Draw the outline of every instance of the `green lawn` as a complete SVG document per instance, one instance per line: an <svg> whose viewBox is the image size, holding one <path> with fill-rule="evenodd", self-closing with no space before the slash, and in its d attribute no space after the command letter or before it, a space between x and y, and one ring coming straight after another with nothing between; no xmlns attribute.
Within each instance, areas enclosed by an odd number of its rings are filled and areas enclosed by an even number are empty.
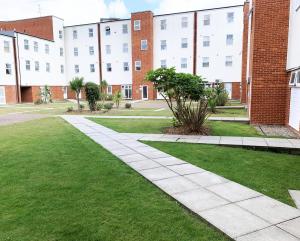
<svg viewBox="0 0 300 241"><path fill-rule="evenodd" d="M165 128L172 126L171 120L165 119L110 119L90 118L95 122L122 133L151 133L156 134L163 133ZM211 129L211 135L228 136L242 136L255 137L260 135L255 129L255 128L247 124L242 123L230 122L208 121L207 124Z"/></svg>
<svg viewBox="0 0 300 241"><path fill-rule="evenodd" d="M130 241L205 241L230 240L222 234L197 217L191 214L166 195L101 147L59 118L46 119L8 126L0 127L0 180L1 184L0 195L0 241Z"/></svg>
<svg viewBox="0 0 300 241"><path fill-rule="evenodd" d="M258 191L285 203L290 205L295 206L288 192L289 189L296 190L300 190L300 167L299 156L295 155L280 154L264 151L257 151L238 148L194 144L174 143L146 142L148 144L165 152L189 162L200 167L213 172L250 188Z"/></svg>

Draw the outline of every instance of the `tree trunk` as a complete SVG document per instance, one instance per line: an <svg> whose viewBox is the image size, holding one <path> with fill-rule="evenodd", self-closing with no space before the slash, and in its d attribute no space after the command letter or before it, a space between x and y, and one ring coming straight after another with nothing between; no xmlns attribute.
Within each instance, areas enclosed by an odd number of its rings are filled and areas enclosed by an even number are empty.
<svg viewBox="0 0 300 241"><path fill-rule="evenodd" d="M80 111L80 105L79 96L79 92L76 92L76 96L78 108L78 111Z"/></svg>

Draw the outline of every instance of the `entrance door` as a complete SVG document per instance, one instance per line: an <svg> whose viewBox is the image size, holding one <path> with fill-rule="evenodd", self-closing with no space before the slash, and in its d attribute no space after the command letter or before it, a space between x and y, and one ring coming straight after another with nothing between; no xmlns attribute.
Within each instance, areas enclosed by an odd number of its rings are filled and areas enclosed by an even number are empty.
<svg viewBox="0 0 300 241"><path fill-rule="evenodd" d="M67 93L67 91L68 87L66 86L64 87L63 88L63 98L66 99L68 98Z"/></svg>
<svg viewBox="0 0 300 241"><path fill-rule="evenodd" d="M148 86L143 86L142 89L142 99L144 100L148 100Z"/></svg>
<svg viewBox="0 0 300 241"><path fill-rule="evenodd" d="M5 91L5 87L4 86L0 86L0 104L6 104Z"/></svg>
<svg viewBox="0 0 300 241"><path fill-rule="evenodd" d="M291 88L290 108L289 125L298 131L300 130L300 88Z"/></svg>
<svg viewBox="0 0 300 241"><path fill-rule="evenodd" d="M226 91L227 91L229 99L232 99L232 83L225 83L224 86Z"/></svg>

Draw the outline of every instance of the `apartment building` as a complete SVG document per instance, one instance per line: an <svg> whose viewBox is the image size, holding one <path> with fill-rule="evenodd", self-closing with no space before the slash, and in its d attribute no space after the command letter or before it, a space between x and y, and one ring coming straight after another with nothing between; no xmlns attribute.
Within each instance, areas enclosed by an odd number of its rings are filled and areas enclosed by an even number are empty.
<svg viewBox="0 0 300 241"><path fill-rule="evenodd" d="M207 81L211 83L217 80L224 82L230 97L238 99L240 95L241 67L242 59L243 15L243 5L169 14L155 15L150 11L132 13L130 19L103 19L97 23L69 26L65 26L62 19L52 16L5 22L0 22L2 45L4 45L4 38L8 38L15 50L15 54L6 52L5 47L2 47L3 54L10 55L11 60L5 60L1 67L5 73L6 64L11 64L14 73L4 78L11 79L10 84L14 86L16 98L12 101L11 94L1 95L2 103L21 102L32 102L39 98L40 89L46 85L50 86L54 99L74 98L74 94L68 89L69 81L76 77L84 77L85 82L93 82L99 84L101 80L106 80L108 84L107 93L112 94L121 91L124 99L157 99L161 98L151 83L145 81L145 76L148 71L161 67L175 67L177 71L187 73L200 75ZM0 80L0 86L4 86L6 82ZM1 93L5 92L2 87Z"/></svg>
<svg viewBox="0 0 300 241"><path fill-rule="evenodd" d="M245 16L249 16L245 21L249 28L245 28L244 36L243 61L242 100L247 101L249 106L249 114L251 123L256 124L287 125L291 127L295 130L300 131L300 60L299 56L300 52L300 0L276 0L272 1L262 0L253 0L245 5Z"/></svg>

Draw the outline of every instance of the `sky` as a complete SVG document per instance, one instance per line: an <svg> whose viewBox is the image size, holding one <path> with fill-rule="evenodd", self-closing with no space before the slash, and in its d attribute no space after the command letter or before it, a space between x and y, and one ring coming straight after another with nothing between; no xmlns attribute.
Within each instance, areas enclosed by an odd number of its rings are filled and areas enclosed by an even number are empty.
<svg viewBox="0 0 300 241"><path fill-rule="evenodd" d="M36 17L40 16L53 15L64 19L66 25L70 25L87 23L98 22L102 18L112 17L121 18L129 18L131 12L150 10L157 14L195 10L206 8L210 8L227 6L239 4L243 4L244 0L0 0L0 21L12 20L17 19Z"/></svg>

